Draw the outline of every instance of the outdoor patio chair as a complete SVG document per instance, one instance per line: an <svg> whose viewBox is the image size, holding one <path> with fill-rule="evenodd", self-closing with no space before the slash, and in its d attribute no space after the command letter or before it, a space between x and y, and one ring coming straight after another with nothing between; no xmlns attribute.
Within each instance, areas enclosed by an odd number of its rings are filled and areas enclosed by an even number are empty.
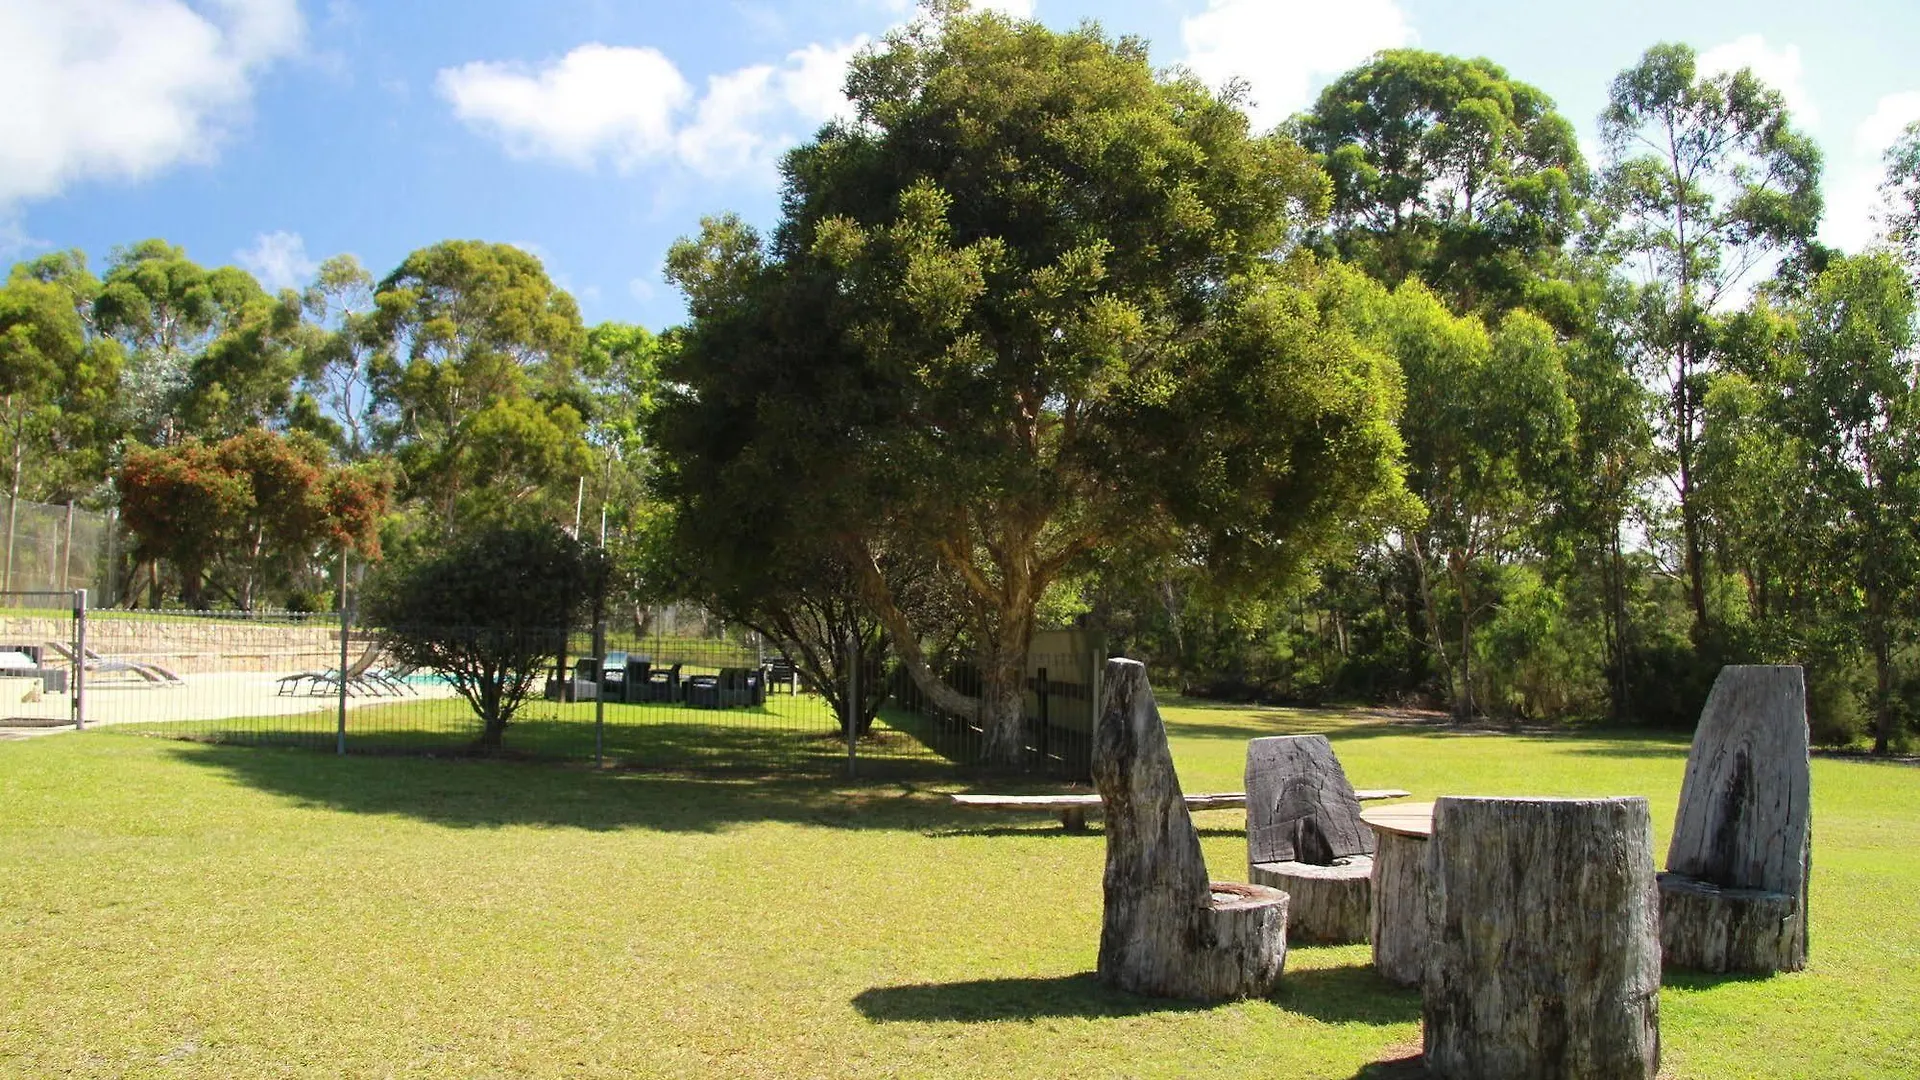
<svg viewBox="0 0 1920 1080"><path fill-rule="evenodd" d="M162 666L144 661L105 657L90 648L85 651L86 661L86 671L90 674L131 674L145 683L160 686L184 686L184 680L174 672ZM74 661L74 653L70 648L58 642L51 641L46 644L51 650L70 663Z"/></svg>
<svg viewBox="0 0 1920 1080"><path fill-rule="evenodd" d="M369 642L362 654L343 673L338 669L302 672L278 678L277 695L290 696L298 693L302 684L306 683L306 692L313 695L323 694L325 686L342 687L350 694L360 692L378 694L382 691L365 676L381 653L381 642Z"/></svg>
<svg viewBox="0 0 1920 1080"><path fill-rule="evenodd" d="M681 699L681 663L677 663L666 669L654 669L650 672L647 701L671 703Z"/></svg>
<svg viewBox="0 0 1920 1080"><path fill-rule="evenodd" d="M370 668L364 675L365 680L396 696L417 695L419 691L409 681L419 670L417 665L405 664L384 668Z"/></svg>
<svg viewBox="0 0 1920 1080"><path fill-rule="evenodd" d="M760 705L764 700L764 686L762 672L756 668L723 668L719 675L717 705L724 708Z"/></svg>
<svg viewBox="0 0 1920 1080"><path fill-rule="evenodd" d="M788 693L798 693L798 670L790 659L782 655L767 660L763 666L763 683L769 690L774 686L784 683Z"/></svg>
<svg viewBox="0 0 1920 1080"><path fill-rule="evenodd" d="M599 694L602 700L610 702L626 702L633 696L626 679L627 667L627 654L622 651L611 651L601 660L599 676Z"/></svg>
<svg viewBox="0 0 1920 1080"><path fill-rule="evenodd" d="M38 646L22 645L0 645L0 677L40 679L43 692L64 693L67 688L68 673L62 669L41 667L41 652Z"/></svg>
<svg viewBox="0 0 1920 1080"><path fill-rule="evenodd" d="M716 675L697 674L687 677L684 681L684 701L690 708L719 708L721 704L721 685L720 676Z"/></svg>

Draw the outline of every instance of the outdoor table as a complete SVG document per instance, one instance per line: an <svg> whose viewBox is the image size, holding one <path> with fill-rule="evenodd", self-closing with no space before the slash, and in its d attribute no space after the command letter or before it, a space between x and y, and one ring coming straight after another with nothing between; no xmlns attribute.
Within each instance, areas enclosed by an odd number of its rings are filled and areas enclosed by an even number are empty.
<svg viewBox="0 0 1920 1080"><path fill-rule="evenodd" d="M1376 845L1371 879L1372 895L1370 934L1374 965L1382 977L1402 986L1417 986L1422 980L1428 936L1426 917L1428 881L1426 867L1427 849L1433 826L1433 802L1389 805L1363 810L1359 818L1374 830Z"/></svg>

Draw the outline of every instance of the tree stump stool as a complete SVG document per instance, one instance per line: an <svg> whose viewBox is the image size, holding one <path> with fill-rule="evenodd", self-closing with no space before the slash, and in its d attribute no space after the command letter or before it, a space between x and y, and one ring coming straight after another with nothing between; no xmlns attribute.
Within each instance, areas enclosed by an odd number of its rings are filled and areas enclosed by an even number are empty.
<svg viewBox="0 0 1920 1080"><path fill-rule="evenodd" d="M1768 973L1803 969L1807 950L1807 905L1811 844L1809 744L1803 671L1798 666L1727 666L1718 676L1693 739L1667 860L1668 871L1660 876L1663 949L1667 966L1713 972Z"/></svg>
<svg viewBox="0 0 1920 1080"><path fill-rule="evenodd" d="M1209 881L1200 845L1175 774L1162 722L1141 663L1114 658L1106 666L1102 707L1095 731L1092 759L1094 779L1104 804L1106 843L1103 922L1098 964L1100 981L1132 993L1218 1002L1269 993L1285 965L1287 895L1261 886Z"/></svg>
<svg viewBox="0 0 1920 1080"><path fill-rule="evenodd" d="M1374 831L1375 841L1371 886L1370 934L1374 967L1383 978L1400 986L1419 987L1424 977L1428 939L1428 847L1432 829L1433 803L1414 803L1363 811L1362 820Z"/></svg>
<svg viewBox="0 0 1920 1080"><path fill-rule="evenodd" d="M1289 943L1348 944L1368 941L1374 837L1361 821L1361 806L1325 735L1265 737L1250 741L1245 771L1249 881L1287 892Z"/></svg>
<svg viewBox="0 0 1920 1080"><path fill-rule="evenodd" d="M1422 994L1426 1066L1433 1076L1461 1080L1563 1080L1652 1080L1658 1070L1659 910L1653 870L1651 822L1644 797L1601 799L1441 798L1436 804L1428 864L1430 941Z"/></svg>

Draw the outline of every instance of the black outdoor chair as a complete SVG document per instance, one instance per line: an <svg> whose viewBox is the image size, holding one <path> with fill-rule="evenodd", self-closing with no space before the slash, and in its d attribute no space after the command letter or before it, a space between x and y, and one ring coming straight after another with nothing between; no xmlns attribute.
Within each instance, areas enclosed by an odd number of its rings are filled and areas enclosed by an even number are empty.
<svg viewBox="0 0 1920 1080"><path fill-rule="evenodd" d="M680 671L683 664L677 663L668 669L653 669L650 673L647 701L673 703L681 698L681 682Z"/></svg>
<svg viewBox="0 0 1920 1080"><path fill-rule="evenodd" d="M684 700L689 707L700 708L719 708L721 704L721 681L719 676L700 674L687 677L684 681Z"/></svg>
<svg viewBox="0 0 1920 1080"><path fill-rule="evenodd" d="M631 692L626 681L627 661L627 654L623 652L609 652L599 665L598 682L600 699L609 702L624 702L630 700Z"/></svg>
<svg viewBox="0 0 1920 1080"><path fill-rule="evenodd" d="M629 703L645 702L651 700L652 692L652 666L649 658L630 654L626 658L624 678L624 684L627 689L627 696L625 700Z"/></svg>
<svg viewBox="0 0 1920 1080"><path fill-rule="evenodd" d="M764 676L759 668L723 668L719 676L718 693L718 705L725 708L764 705Z"/></svg>
<svg viewBox="0 0 1920 1080"><path fill-rule="evenodd" d="M790 694L798 692L798 670L790 659L782 655L767 660L763 666L763 685L767 691L775 685L783 683Z"/></svg>

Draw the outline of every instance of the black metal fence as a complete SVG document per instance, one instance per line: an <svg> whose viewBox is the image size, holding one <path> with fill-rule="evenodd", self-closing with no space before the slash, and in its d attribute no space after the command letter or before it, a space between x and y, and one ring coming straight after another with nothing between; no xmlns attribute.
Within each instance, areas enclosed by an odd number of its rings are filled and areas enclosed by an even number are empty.
<svg viewBox="0 0 1920 1080"><path fill-rule="evenodd" d="M929 776L982 768L988 740L980 722L932 707L895 662L867 660L849 680L850 662L821 673L795 663L801 652L744 632L721 637L596 635L592 628L526 630L499 652L538 658L513 676L481 678L450 658L424 663L395 637L440 640L455 649L493 631L443 628L403 635L343 624L338 615L94 611L82 619L92 636L85 717L90 725L128 734L224 743L306 747L344 753L459 755L483 752L513 757L650 769L808 775ZM1044 668L1030 677L1016 770L1075 781L1089 772L1090 692L1086 685L1048 678ZM22 641L72 639L72 612L48 613L14 625ZM963 663L942 670L946 681L962 694L977 694L978 675ZM489 745L482 713L510 713L495 745Z"/></svg>

